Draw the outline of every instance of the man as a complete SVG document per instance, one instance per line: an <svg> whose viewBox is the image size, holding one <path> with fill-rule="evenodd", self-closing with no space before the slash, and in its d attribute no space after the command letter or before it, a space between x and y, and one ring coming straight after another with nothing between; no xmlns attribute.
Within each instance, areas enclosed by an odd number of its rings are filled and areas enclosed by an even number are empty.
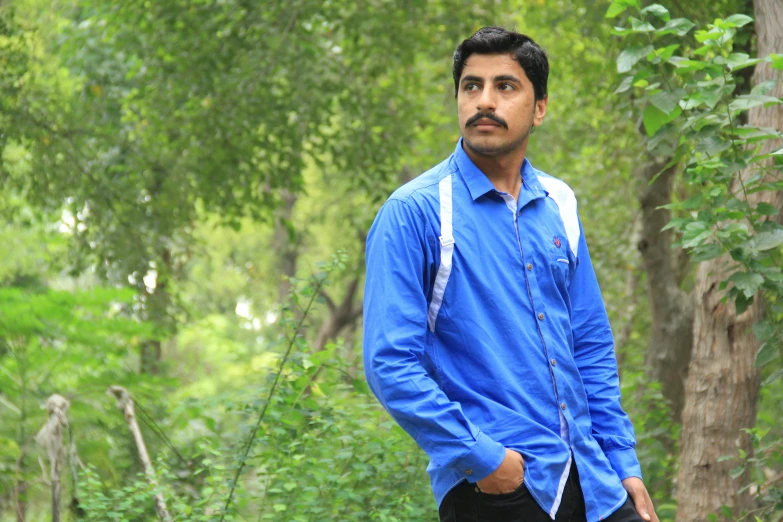
<svg viewBox="0 0 783 522"><path fill-rule="evenodd" d="M369 385L384 407L432 459L428 469L442 522L613 521L658 521L641 478L632 425L621 406L612 335L579 220L574 194L564 183L535 169L525 157L530 133L543 122L547 107L548 60L543 50L529 37L497 27L484 27L456 48L453 70L461 139L450 158L397 190L382 207L368 235L365 303L364 363Z"/></svg>

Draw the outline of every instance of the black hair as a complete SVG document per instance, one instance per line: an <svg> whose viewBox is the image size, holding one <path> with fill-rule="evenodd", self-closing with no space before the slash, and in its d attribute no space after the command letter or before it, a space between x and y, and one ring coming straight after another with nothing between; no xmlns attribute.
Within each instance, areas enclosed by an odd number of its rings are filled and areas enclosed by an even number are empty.
<svg viewBox="0 0 783 522"><path fill-rule="evenodd" d="M473 54L508 54L513 56L520 65L533 86L536 101L544 98L547 94L547 83L549 71L548 57L545 51L528 36L496 26L482 27L470 37L458 45L453 56L453 74L456 98L458 91L459 81L467 58Z"/></svg>

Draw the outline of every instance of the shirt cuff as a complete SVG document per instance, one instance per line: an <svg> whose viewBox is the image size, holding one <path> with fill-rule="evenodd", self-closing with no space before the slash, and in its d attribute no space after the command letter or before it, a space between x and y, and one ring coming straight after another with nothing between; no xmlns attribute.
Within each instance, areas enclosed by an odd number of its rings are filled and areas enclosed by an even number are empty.
<svg viewBox="0 0 783 522"><path fill-rule="evenodd" d="M476 482L485 478L494 472L502 463L505 458L505 447L501 444L493 440L480 431L471 452L464 457L456 461L453 467L459 472L462 477L470 482Z"/></svg>
<svg viewBox="0 0 783 522"><path fill-rule="evenodd" d="M621 481L631 477L636 477L642 480L642 474L640 465L634 448L626 448L622 449L616 449L606 454L611 466L618 475Z"/></svg>

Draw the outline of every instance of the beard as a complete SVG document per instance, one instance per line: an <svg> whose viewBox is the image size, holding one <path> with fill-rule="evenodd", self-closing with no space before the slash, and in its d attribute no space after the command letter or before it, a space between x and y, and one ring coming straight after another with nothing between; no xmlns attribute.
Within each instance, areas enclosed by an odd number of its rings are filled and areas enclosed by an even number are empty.
<svg viewBox="0 0 783 522"><path fill-rule="evenodd" d="M463 142L475 153L483 156L492 157L499 157L510 153L516 150L524 144L528 139L534 128L532 120L526 131L519 136L509 142L492 144L488 143L481 143L481 138L477 139L467 136L463 132Z"/></svg>

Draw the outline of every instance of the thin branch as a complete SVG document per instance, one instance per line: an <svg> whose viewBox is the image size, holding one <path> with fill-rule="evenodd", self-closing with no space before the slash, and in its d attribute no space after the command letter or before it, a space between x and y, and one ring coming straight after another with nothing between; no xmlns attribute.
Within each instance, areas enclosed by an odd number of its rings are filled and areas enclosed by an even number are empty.
<svg viewBox="0 0 783 522"><path fill-rule="evenodd" d="M334 313L336 309L336 306L334 301L326 291L327 290L321 290L321 296L324 298L325 302L331 313Z"/></svg>
<svg viewBox="0 0 783 522"><path fill-rule="evenodd" d="M256 438L257 433L262 423L269 405L270 404L286 363L289 357L299 332L302 330L304 323L316 298L321 292L321 288L324 280L320 280L317 284L293 334L290 339L288 346L281 361L273 382L264 405L252 430L244 449L227 498L221 514L220 522L224 522L227 511L233 499L234 493L241 474L244 469L250 450Z"/></svg>

